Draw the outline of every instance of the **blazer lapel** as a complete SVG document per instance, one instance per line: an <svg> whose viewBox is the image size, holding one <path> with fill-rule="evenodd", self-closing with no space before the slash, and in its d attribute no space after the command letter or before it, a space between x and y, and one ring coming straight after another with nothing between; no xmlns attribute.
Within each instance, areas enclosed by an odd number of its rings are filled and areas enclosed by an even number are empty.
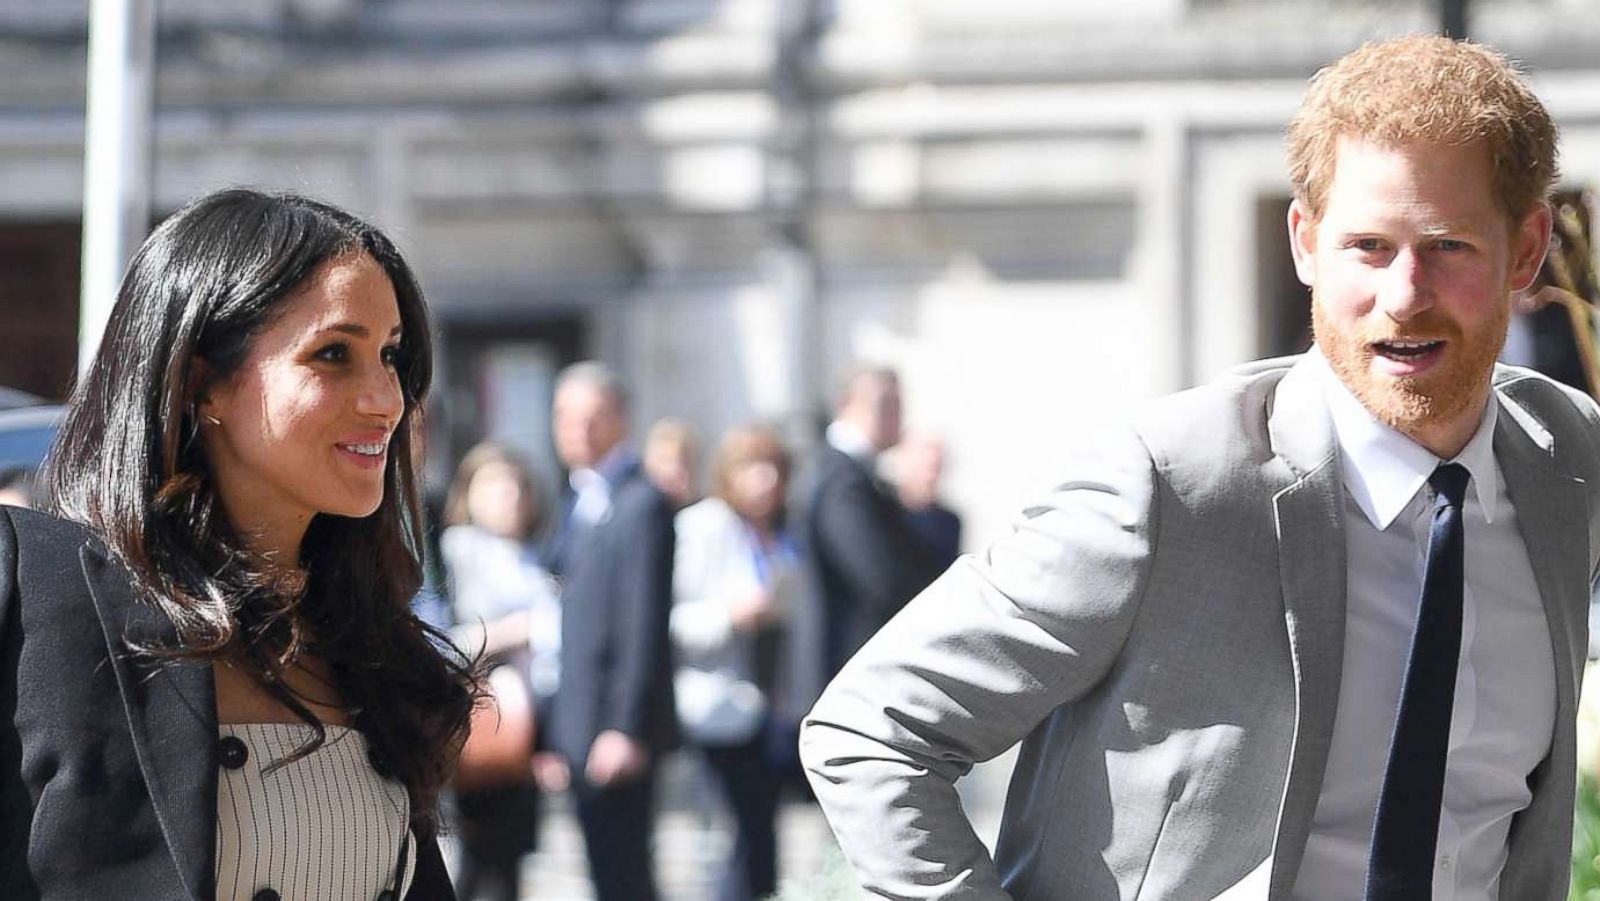
<svg viewBox="0 0 1600 901"><path fill-rule="evenodd" d="M1332 427L1316 374L1303 361L1287 373L1276 390L1268 427L1281 478L1287 483L1274 497L1284 615L1294 670L1296 698L1296 729L1273 849L1270 898L1286 898L1298 873L1323 780L1339 698L1345 630L1346 590L1346 551L1343 521L1343 488Z"/></svg>
<svg viewBox="0 0 1600 901"><path fill-rule="evenodd" d="M1575 674L1580 672L1572 641L1586 632L1584 621L1573 621L1586 610L1588 599L1583 590L1588 584L1588 513L1584 481L1559 471L1553 459L1553 438L1514 399L1502 395L1501 413L1493 444L1513 507L1518 511L1517 521L1541 597L1551 641L1556 676L1558 730L1573 722L1576 708Z"/></svg>
<svg viewBox="0 0 1600 901"><path fill-rule="evenodd" d="M111 664L118 684L135 750L162 831L173 856L188 898L204 901L214 897L214 850L217 795L215 764L215 691L208 662L185 660L158 664L135 658L129 653L128 641L169 644L176 636L171 623L157 610L134 599L126 573L91 544L79 551L83 569L105 636Z"/></svg>

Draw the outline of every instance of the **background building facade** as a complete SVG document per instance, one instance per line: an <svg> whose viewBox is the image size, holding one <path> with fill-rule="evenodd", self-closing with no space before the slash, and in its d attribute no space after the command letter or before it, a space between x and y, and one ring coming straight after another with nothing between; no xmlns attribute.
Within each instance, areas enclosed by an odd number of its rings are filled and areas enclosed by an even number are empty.
<svg viewBox="0 0 1600 901"><path fill-rule="evenodd" d="M1115 415L1140 399L1193 384L1243 360L1304 347L1308 314L1285 247L1281 132L1311 72L1367 39L1437 28L1434 3L1339 0L382 0L170 0L160 4L153 185L156 218L198 193L233 183L306 191L363 212L392 232L415 264L436 312L441 366L430 422L436 482L472 440L489 433L529 448L553 476L547 437L549 379L561 364L588 355L613 363L637 386L635 417L685 416L711 435L750 417L782 421L798 441L813 435L836 373L856 357L897 365L905 377L908 422L944 434L952 449L949 500L968 514L970 545L996 536L1019 503L1050 482L1060 448L1096 417ZM0 383L60 397L75 366L87 2L6 0L0 17ZM1600 185L1600 19L1591 0L1482 0L1472 7L1472 34L1525 61L1562 129L1565 185Z"/></svg>

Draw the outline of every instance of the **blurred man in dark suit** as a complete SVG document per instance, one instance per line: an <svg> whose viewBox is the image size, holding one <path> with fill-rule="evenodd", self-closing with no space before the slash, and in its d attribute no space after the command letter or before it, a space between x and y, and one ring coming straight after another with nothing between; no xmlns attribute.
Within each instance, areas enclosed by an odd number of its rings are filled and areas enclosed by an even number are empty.
<svg viewBox="0 0 1600 901"><path fill-rule="evenodd" d="M627 444L626 395L621 379L601 364L586 361L569 367L558 377L553 406L553 432L558 455L569 472L570 489L551 564L563 581L560 678L544 740L555 756L543 755L538 768L545 786L569 782L587 846L596 897L602 901L650 901L657 897L651 870L650 845L654 764L675 743L676 729L668 628L674 551L673 508L667 498L644 477L637 453Z"/></svg>
<svg viewBox="0 0 1600 901"><path fill-rule="evenodd" d="M897 444L901 437L901 399L898 375L885 367L859 367L845 381L822 447L814 454L800 483L798 537L806 566L809 589L823 620L822 638L823 682L832 676L861 645L937 575L936 563L906 523L905 512L891 489L876 477L877 455Z"/></svg>

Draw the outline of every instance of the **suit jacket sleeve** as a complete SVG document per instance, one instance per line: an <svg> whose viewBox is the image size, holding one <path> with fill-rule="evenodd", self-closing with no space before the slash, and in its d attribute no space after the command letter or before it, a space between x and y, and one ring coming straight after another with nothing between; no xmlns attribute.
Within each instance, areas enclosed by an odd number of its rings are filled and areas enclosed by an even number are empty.
<svg viewBox="0 0 1600 901"><path fill-rule="evenodd" d="M673 512L664 496L654 489L641 488L636 498L630 498L629 522L619 523L624 540L613 563L619 568L614 583L616 592L611 609L616 631L616 670L599 730L617 730L648 743L653 736L652 721L661 713L658 708L671 703L670 641L668 627L671 606L674 547Z"/></svg>
<svg viewBox="0 0 1600 901"><path fill-rule="evenodd" d="M982 553L963 558L871 639L830 684L804 723L799 746L808 776L841 846L866 889L891 899L1006 899L992 860L963 815L953 783L977 761L990 759L1020 739L1056 707L1088 692L1114 665L1136 616L1156 535L1155 474L1149 453L1135 435L1124 433L1078 456L1067 469L1068 480L1023 513L1011 534Z"/></svg>

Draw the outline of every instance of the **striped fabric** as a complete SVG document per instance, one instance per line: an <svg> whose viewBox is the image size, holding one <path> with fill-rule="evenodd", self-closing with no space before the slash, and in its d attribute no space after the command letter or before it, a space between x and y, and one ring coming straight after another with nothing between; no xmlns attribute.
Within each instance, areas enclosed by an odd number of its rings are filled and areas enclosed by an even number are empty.
<svg viewBox="0 0 1600 901"><path fill-rule="evenodd" d="M381 778L369 761L367 739L356 729L329 725L326 744L307 757L263 774L269 764L286 758L312 735L311 726L290 723L219 724L218 828L216 849L217 901L246 901L275 895L283 901L373 901L392 886L397 862L409 817L409 800L403 784ZM415 862L414 841L408 848L403 896Z"/></svg>

